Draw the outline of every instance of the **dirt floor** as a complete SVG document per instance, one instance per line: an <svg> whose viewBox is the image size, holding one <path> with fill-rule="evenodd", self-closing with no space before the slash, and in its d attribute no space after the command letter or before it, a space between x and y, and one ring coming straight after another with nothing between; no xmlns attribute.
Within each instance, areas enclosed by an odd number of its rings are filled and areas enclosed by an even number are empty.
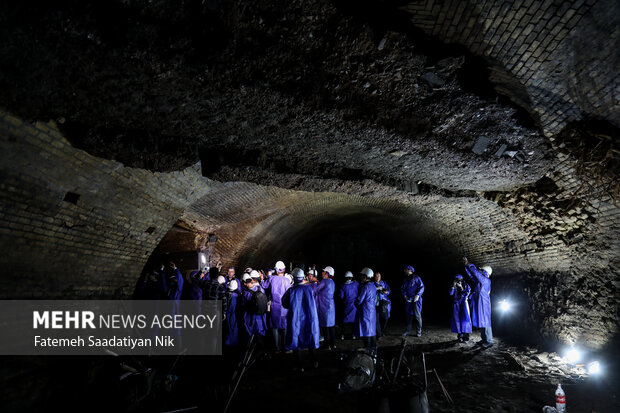
<svg viewBox="0 0 620 413"><path fill-rule="evenodd" d="M430 408L432 412L541 412L544 405L555 405L554 394L557 384L561 383L566 393L568 412L620 412L615 373L608 370L603 377L589 377L581 367L568 366L559 355L532 348L512 345L497 337L493 348L483 349L477 344L480 335L475 331L468 343L457 343L455 335L446 328L426 327L422 337L407 337L409 347L415 352L424 352L427 371L435 370L455 404L448 403L434 373L429 373L427 394ZM251 410L251 405L256 405L255 411L311 411L338 412L377 411L379 396L371 391L356 393L338 393L338 385L342 370L340 360L341 352L361 347L361 340L346 340L338 343L337 351L319 350L319 369L313 369L308 360L305 373L293 371L294 360L291 354L268 355L250 368L241 385L233 407L235 411ZM379 340L378 359L388 360L398 355L402 340L400 333L402 329L394 326L391 334Z"/></svg>

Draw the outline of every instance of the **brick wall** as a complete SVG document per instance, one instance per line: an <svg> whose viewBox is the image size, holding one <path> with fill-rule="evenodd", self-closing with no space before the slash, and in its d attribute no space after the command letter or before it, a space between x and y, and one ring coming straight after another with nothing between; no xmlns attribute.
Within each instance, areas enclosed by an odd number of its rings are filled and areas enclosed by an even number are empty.
<svg viewBox="0 0 620 413"><path fill-rule="evenodd" d="M131 294L134 285L147 259L160 240L173 225L186 207L208 191L207 182L194 167L172 173L154 173L144 170L125 167L117 162L94 157L72 147L60 134L53 123L28 123L0 111L0 149L4 155L0 167L0 244L3 285L1 298L114 296Z"/></svg>
<svg viewBox="0 0 620 413"><path fill-rule="evenodd" d="M413 2L404 7L411 15L411 20L415 26L447 43L461 43L476 55L485 56L491 65L491 78L499 92L512 98L515 102L524 107L539 120L544 132L549 136L558 132L569 122L587 116L601 117L620 127L620 114L617 109L618 94L617 81L618 56L617 51L620 12L619 3L612 0L582 0L570 1L552 0L538 1L534 0L498 1L425 0Z"/></svg>

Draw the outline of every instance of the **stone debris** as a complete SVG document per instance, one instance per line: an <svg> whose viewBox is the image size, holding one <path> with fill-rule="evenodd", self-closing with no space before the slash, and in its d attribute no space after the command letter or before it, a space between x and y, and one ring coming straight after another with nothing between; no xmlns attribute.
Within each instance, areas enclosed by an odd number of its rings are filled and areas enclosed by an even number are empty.
<svg viewBox="0 0 620 413"><path fill-rule="evenodd" d="M472 152L473 152L478 155L482 155L485 151L489 145L492 139L482 136L480 137L479 137L474 146L472 150Z"/></svg>
<svg viewBox="0 0 620 413"><path fill-rule="evenodd" d="M495 158L500 158L506 150L507 148L507 144L502 144L499 149L498 149L494 155Z"/></svg>
<svg viewBox="0 0 620 413"><path fill-rule="evenodd" d="M445 85L445 81L442 79L437 75L431 72L428 72L423 75L422 75L421 79L429 85L429 86L433 88L437 88L441 87Z"/></svg>

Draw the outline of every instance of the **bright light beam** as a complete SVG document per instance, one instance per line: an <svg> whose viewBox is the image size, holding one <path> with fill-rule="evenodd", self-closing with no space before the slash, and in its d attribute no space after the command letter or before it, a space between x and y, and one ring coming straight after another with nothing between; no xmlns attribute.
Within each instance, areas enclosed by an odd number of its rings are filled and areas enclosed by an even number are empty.
<svg viewBox="0 0 620 413"><path fill-rule="evenodd" d="M597 361L595 361L588 364L587 367L588 374L595 375L601 373L601 367L599 362Z"/></svg>
<svg viewBox="0 0 620 413"><path fill-rule="evenodd" d="M499 302L500 306L500 310L504 313L505 313L511 310L512 305L511 304L508 300L505 299Z"/></svg>
<svg viewBox="0 0 620 413"><path fill-rule="evenodd" d="M572 347L566 352L565 357L566 359L569 363L574 364L581 360L581 352L577 349L573 347Z"/></svg>

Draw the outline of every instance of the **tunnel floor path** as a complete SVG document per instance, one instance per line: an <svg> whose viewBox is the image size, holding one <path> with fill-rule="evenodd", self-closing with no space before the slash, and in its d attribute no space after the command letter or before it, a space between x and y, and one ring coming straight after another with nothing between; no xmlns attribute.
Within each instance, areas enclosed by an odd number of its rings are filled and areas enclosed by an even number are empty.
<svg viewBox="0 0 620 413"><path fill-rule="evenodd" d="M427 373L428 387L427 394L431 412L540 412L545 405L555 406L555 388L560 382L566 393L568 412L620 412L615 379L609 370L603 377L588 376L583 368L568 365L558 353L510 342L510 338L494 337L494 347L484 349L479 345L480 335L475 329L468 343L457 343L456 334L443 326L425 326L422 337L407 337L408 347L413 353L424 352L427 372L435 370L454 403L448 402L434 373ZM238 397L235 401L235 411L250 411L252 404L258 403L261 407L253 407L255 411L283 412L288 411L345 412L376 411L372 392L340 393L337 388L342 376L341 354L362 347L361 340L338 341L336 350L318 349L319 368L313 369L306 354L304 372L294 370L295 361L292 354L268 354L249 369L241 384ZM378 357L389 360L400 353L404 325L388 326L388 334L378 341Z"/></svg>

